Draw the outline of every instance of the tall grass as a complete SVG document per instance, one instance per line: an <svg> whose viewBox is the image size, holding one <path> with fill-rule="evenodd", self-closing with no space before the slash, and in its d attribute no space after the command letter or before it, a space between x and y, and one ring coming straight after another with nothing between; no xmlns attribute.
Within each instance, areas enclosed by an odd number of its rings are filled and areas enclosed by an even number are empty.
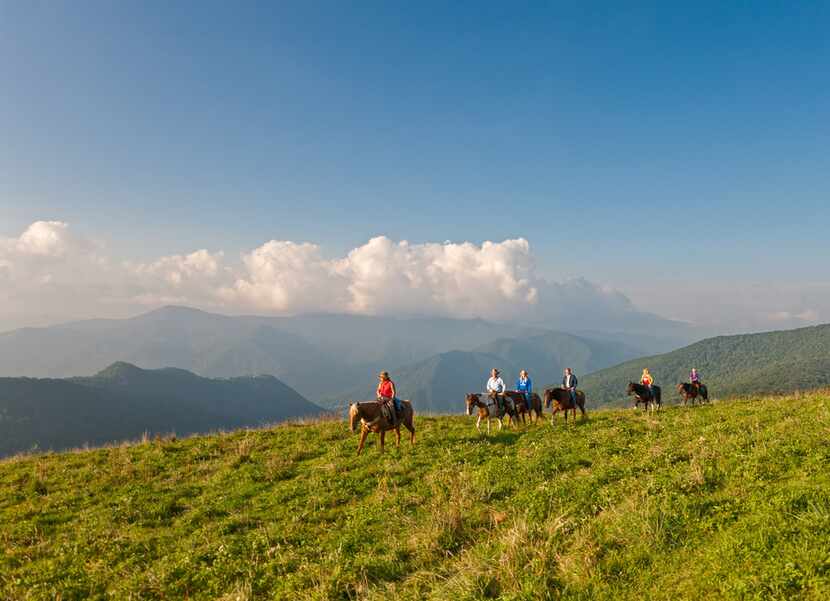
<svg viewBox="0 0 830 601"><path fill-rule="evenodd" d="M574 424L538 425L480 437L468 417L418 417L419 442L379 454L375 439L360 458L355 456L357 441L341 420L326 419L182 439L171 437L69 453L23 456L0 462L0 598L7 599L584 599L785 599L830 598L830 397L824 392L787 397L751 399L694 408L671 408L653 416L629 410L600 412Z"/></svg>

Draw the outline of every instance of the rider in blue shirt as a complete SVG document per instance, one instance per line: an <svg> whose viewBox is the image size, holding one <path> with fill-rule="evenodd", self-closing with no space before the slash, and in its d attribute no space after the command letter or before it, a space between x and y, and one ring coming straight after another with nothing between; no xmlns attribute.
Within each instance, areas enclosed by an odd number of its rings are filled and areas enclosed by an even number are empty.
<svg viewBox="0 0 830 601"><path fill-rule="evenodd" d="M524 394L526 401L526 407L529 411L531 407L532 382L526 370L522 370L516 384L516 390Z"/></svg>

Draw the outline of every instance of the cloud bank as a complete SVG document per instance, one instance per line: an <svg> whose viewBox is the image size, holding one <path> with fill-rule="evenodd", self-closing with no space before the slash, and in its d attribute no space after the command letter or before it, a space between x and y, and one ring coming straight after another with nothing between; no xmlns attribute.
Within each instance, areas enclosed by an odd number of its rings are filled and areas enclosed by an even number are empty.
<svg viewBox="0 0 830 601"><path fill-rule="evenodd" d="M67 223L56 221L36 221L16 238L0 239L0 312L21 321L42 316L54 320L115 314L120 311L176 303L232 312L256 312L284 315L313 312L338 312L371 315L432 315L510 320L538 318L567 312L567 307L575 304L609 309L634 309L626 298L581 279L552 285L536 277L533 257L527 240L515 239L478 245L467 242L412 244L406 241L396 242L384 236L375 237L341 257L327 258L317 244L272 240L231 260L222 253L201 249L185 255L164 256L145 263L121 261L108 255L102 246L75 235Z"/></svg>
<svg viewBox="0 0 830 601"><path fill-rule="evenodd" d="M327 258L319 245L305 242L271 240L237 257L201 249L188 254L163 256L148 262L130 262L111 257L103 246L75 234L68 224L58 221L37 221L14 238L0 238L0 329L90 317L119 317L166 304L181 304L231 313L257 313L283 315L318 312L376 315L427 315L541 323L562 329L592 329L648 331L665 322L639 310L623 293L580 278L552 283L537 276L529 241L519 238L477 245L469 242L414 244L378 236L340 257ZM816 322L826 313L819 304L807 311L796 305L753 307L761 320L771 325Z"/></svg>

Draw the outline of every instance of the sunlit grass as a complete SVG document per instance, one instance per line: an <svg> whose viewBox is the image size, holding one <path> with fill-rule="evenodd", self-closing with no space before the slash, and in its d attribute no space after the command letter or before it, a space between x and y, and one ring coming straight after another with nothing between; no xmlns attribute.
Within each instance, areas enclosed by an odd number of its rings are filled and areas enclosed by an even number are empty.
<svg viewBox="0 0 830 601"><path fill-rule="evenodd" d="M131 599L403 599L804 598L830 598L830 396L818 393L785 398L744 400L694 408L672 408L653 416L629 410L593 413L586 422L536 426L479 437L469 417L417 417L418 443L378 454L375 438L360 458L355 456L357 440L341 422L325 421L183 439L150 440L102 449L14 458L0 462L0 599Z"/></svg>

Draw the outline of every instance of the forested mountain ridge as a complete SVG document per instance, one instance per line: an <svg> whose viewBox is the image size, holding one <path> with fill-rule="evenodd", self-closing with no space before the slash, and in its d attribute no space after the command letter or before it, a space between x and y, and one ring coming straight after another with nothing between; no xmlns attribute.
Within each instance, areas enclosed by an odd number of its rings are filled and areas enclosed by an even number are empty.
<svg viewBox="0 0 830 601"><path fill-rule="evenodd" d="M124 362L117 362L94 376L65 379L0 378L0 456L33 449L52 450L137 438L144 435L175 433L179 435L259 425L299 416L320 414L323 410L272 376L242 377L223 379L206 379L181 369L145 370Z"/></svg>
<svg viewBox="0 0 830 601"><path fill-rule="evenodd" d="M758 394L779 393L820 388L830 385L830 324L790 330L716 337L703 340L683 348L661 355L639 358L586 375L579 383L585 391L590 403L596 405L625 403L625 387L629 381L638 381L644 366L649 368L658 385L662 385L664 401L679 398L674 388L677 383L687 381L692 367L698 370L711 395L718 397Z"/></svg>

